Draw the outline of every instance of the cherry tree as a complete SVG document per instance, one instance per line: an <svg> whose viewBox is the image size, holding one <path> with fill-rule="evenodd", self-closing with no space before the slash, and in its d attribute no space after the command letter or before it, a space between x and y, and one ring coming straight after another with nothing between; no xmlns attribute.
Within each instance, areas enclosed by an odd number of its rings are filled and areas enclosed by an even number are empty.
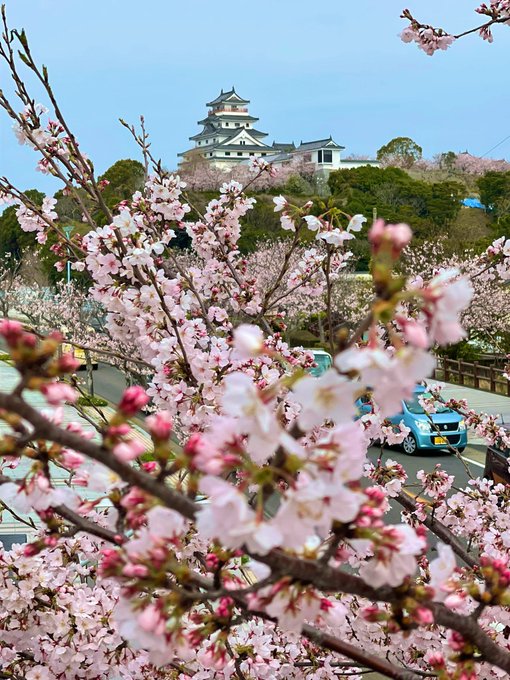
<svg viewBox="0 0 510 680"><path fill-rule="evenodd" d="M264 173L254 177L250 170L250 164L242 163L230 168L222 168L211 163L204 158L201 150L197 150L189 159L184 161L180 169L180 175L189 190L208 191L217 191L223 183L235 181L245 185L249 182L253 191L261 191L276 188L282 188L291 177L299 176L310 182L314 180L315 166L310 162L305 161L301 155L290 156L289 160L276 169L271 173Z"/></svg>
<svg viewBox="0 0 510 680"><path fill-rule="evenodd" d="M409 22L408 26L401 32L401 38L405 43L415 42L426 54L431 55L438 50L447 50L456 40L473 33L478 33L481 38L489 42L493 42L493 27L499 24L510 24L510 4L509 0L490 0L476 7L474 11L484 18L476 27L454 34L442 29L423 23L415 18L409 9L404 9L401 17Z"/></svg>
<svg viewBox="0 0 510 680"><path fill-rule="evenodd" d="M403 270L407 276L418 281L425 281L441 271L459 270L469 277L473 284L474 294L469 304L462 314L462 324L469 332L470 338L485 340L501 352L505 353L502 343L503 337L508 331L510 300L507 283L498 274L497 270L486 269L486 254L477 255L472 251L468 251L463 255L447 255L445 251L446 241L442 239L426 242L418 248L410 248L403 260ZM499 247L497 241L495 247Z"/></svg>
<svg viewBox="0 0 510 680"><path fill-rule="evenodd" d="M150 368L139 356L136 348L115 340L110 336L104 308L85 291L72 283L61 282L53 289L43 286L39 286L34 283L18 277L16 284L9 289L7 297L11 308L24 317L31 328L40 333L48 333L53 330L60 332L66 345L70 345L74 348L83 350L86 362L88 390L90 394L94 394L92 366L94 360L98 360L122 370L129 382L143 382Z"/></svg>
<svg viewBox="0 0 510 680"><path fill-rule="evenodd" d="M473 277L510 279L510 241L499 239L479 260L476 275L449 269L417 282L396 271L413 234L409 226L376 220L369 230L372 283L366 313L353 331L330 336L334 365L318 379L306 373L313 359L307 351L289 347L271 325L285 294L312 289L325 296L326 316L334 315L334 282L349 261L348 241L362 237L365 218L334 209L312 216L311 205L295 206L279 195L273 203L289 239L274 282L261 291L237 247L243 219L255 201L237 181L226 182L203 213L192 219L183 181L153 157L146 132L131 128L147 168L144 188L112 213L105 204L92 162L82 151L57 102L46 68L37 66L24 33L10 30L5 19L0 54L15 84L17 103L0 92L0 105L12 119L18 140L35 150L38 168L60 179L67 195L75 198L91 231L68 240L49 197L38 207L6 178L0 178L1 198L17 203L20 228L33 232L40 243L53 233L61 267L69 257L75 270L87 269L92 279L91 296L105 307L110 337L133 348L151 368L151 387L130 386L102 430L93 438L80 422L63 423L63 406L78 396L66 378L77 368L74 358L58 352L63 337L56 331L40 337L15 320L2 320L0 330L20 379L14 390L0 393L0 416L7 430L1 440L0 500L16 517L36 516L41 528L28 545L1 558L0 571L12 610L2 618L0 662L4 676L51 680L71 677L66 664L80 662L74 677L143 677L149 663L170 678L360 678L367 668L393 678L498 678L510 673L508 633L510 596L508 489L476 478L461 490L442 468L416 476L426 503L406 495L406 470L393 462L369 464L366 449L373 439L395 443L406 435L404 426L389 427L388 420L434 368L433 348L459 341L466 334L459 320L474 297ZM445 403L463 414L466 425L498 446L510 446L509 436L492 415L475 413L465 402L451 401ZM153 443L149 450L134 437L131 420L151 400L156 411L145 420ZM180 229L189 233L197 263L183 266L171 244ZM16 576L17 565L31 559L34 573L55 573L55 581L40 593L33 580ZM23 64L44 89L50 111L33 100L19 71ZM357 419L356 400L369 392L374 412ZM26 398L33 390L43 395L49 408L40 413ZM425 405L430 414L443 398L437 386ZM393 523L387 513L396 502L402 509L401 522ZM252 181L274 169L257 160ZM94 223L88 201L104 216L104 227ZM294 254L311 238L314 242L293 266ZM66 484L57 484L55 469L69 473ZM45 626L46 604L51 612L50 641ZM27 589L30 595L25 605L18 593ZM437 558L428 548L437 542ZM183 446L175 447L175 430Z"/></svg>
<svg viewBox="0 0 510 680"><path fill-rule="evenodd" d="M327 246L319 240L315 244L301 245L292 251L289 269L294 272L293 277L278 279L280 272L280 264L284 259L289 249L285 240L261 242L256 250L245 258L247 271L256 278L258 288L265 293L274 286L276 296L281 298L273 323L275 329L279 326L288 332L307 325L311 316L317 316L321 341L326 344L324 323L322 319L327 316L327 289L321 286L316 286L313 280L303 285L297 278L297 272L306 271L307 264L311 251L325 254ZM333 311L332 329L343 323L353 329L368 311L368 300L370 292L370 284L363 277L357 276L350 264L353 260L350 256L345 259L344 265L331 281L331 307Z"/></svg>

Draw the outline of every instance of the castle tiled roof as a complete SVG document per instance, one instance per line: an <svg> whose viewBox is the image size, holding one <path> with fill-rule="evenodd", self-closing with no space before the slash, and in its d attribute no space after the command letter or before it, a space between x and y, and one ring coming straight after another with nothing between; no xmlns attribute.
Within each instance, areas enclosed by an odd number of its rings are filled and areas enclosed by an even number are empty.
<svg viewBox="0 0 510 680"><path fill-rule="evenodd" d="M210 102L207 103L206 106L210 107L227 101L232 102L239 104L246 104L250 103L250 100L245 100L240 97L236 92L234 86L230 91L226 92L221 91L220 95Z"/></svg>
<svg viewBox="0 0 510 680"><path fill-rule="evenodd" d="M301 151L316 150L327 147L331 147L340 149L344 149L345 147L338 145L331 137L325 139L308 142L301 142L300 146L297 149L297 151Z"/></svg>
<svg viewBox="0 0 510 680"><path fill-rule="evenodd" d="M273 142L272 147L275 151L279 151L286 152L292 151L296 149L294 142L288 143L281 143Z"/></svg>
<svg viewBox="0 0 510 680"><path fill-rule="evenodd" d="M230 113L224 112L214 112L214 113L203 119L197 122L200 125L205 125L209 123L218 123L221 121L231 121L236 122L240 121L254 123L252 122L256 122L260 119L245 113L234 115Z"/></svg>

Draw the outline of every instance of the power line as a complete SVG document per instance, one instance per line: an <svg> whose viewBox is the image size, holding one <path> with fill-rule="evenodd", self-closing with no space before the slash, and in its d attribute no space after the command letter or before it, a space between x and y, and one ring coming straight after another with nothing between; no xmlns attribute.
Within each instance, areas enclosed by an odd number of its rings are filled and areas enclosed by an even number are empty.
<svg viewBox="0 0 510 680"><path fill-rule="evenodd" d="M497 144L490 149L481 156L481 158L483 158L505 142L510 139L510 134L507 136Z"/></svg>

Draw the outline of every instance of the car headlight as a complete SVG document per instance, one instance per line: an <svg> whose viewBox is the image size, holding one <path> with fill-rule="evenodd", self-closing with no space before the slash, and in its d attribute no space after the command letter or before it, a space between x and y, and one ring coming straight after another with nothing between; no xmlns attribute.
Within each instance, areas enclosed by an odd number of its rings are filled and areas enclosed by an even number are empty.
<svg viewBox="0 0 510 680"><path fill-rule="evenodd" d="M458 424L458 429L461 430L465 430L466 428L466 424L464 419L462 419Z"/></svg>
<svg viewBox="0 0 510 680"><path fill-rule="evenodd" d="M431 426L429 422L427 421L423 421L420 420L416 421L417 428L423 433L427 433L431 431Z"/></svg>

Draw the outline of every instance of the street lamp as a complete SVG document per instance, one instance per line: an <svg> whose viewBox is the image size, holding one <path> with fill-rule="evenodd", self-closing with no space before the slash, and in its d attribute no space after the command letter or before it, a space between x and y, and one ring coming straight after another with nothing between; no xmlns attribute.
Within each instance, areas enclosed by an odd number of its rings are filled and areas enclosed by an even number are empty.
<svg viewBox="0 0 510 680"><path fill-rule="evenodd" d="M72 225L68 225L63 227L63 230L65 234L67 239L70 240L72 232L74 228ZM71 278L71 263L69 258L68 257L67 264L67 284L70 284ZM72 254L68 246L68 251L69 255Z"/></svg>

